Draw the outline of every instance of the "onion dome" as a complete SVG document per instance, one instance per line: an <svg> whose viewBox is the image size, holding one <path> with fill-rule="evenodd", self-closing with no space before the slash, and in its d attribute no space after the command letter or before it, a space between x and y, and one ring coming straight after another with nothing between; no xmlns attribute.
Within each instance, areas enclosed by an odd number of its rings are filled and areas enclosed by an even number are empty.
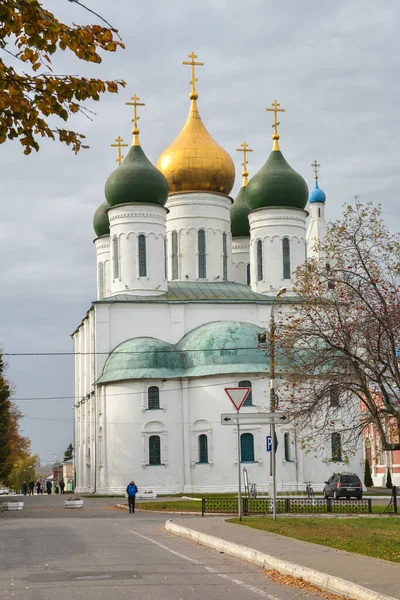
<svg viewBox="0 0 400 600"><path fill-rule="evenodd" d="M248 217L250 210L246 201L246 189L248 184L247 157L247 152L253 152L253 150L248 148L248 144L245 141L237 151L242 152L244 156L242 178L243 176L242 186L232 205L230 213L231 227L232 238L243 237L250 237L250 227Z"/></svg>
<svg viewBox="0 0 400 600"><path fill-rule="evenodd" d="M325 203L326 199L326 196L324 192L320 189L318 184L318 180L316 179L314 188L311 192L308 199L309 203L313 203L318 202Z"/></svg>
<svg viewBox="0 0 400 600"><path fill-rule="evenodd" d="M318 202L325 203L326 199L325 193L320 189L318 184L319 170L320 164L315 159L311 166L313 168L315 180L315 187L311 192L308 199L309 203L313 203Z"/></svg>
<svg viewBox="0 0 400 600"><path fill-rule="evenodd" d="M108 236L110 235L110 230L109 219L107 213L107 211L110 207L105 200L97 209L95 212L93 220L93 226L97 237Z"/></svg>
<svg viewBox="0 0 400 600"><path fill-rule="evenodd" d="M139 98L135 94L133 103L125 103L134 106L134 127L132 131L134 136L133 143L126 157L118 167L111 173L106 181L105 188L105 193L107 201L110 207L118 205L132 203L165 205L168 198L168 184L164 176L149 160L146 156L140 145L139 138L139 130L137 126L138 117L136 111L137 106L144 106L144 103L138 103Z"/></svg>
<svg viewBox="0 0 400 600"><path fill-rule="evenodd" d="M278 123L276 119L278 111L283 113L284 109L276 109L280 105L276 102L272 105L274 109L267 109L275 112L274 133L272 137L273 141L273 149L267 161L255 175L251 179L248 185L246 193L246 200L251 211L260 208L276 207L304 209L307 203L308 197L308 188L306 183L302 176L291 168L280 151L279 142L279 136L277 130Z"/></svg>
<svg viewBox="0 0 400 600"><path fill-rule="evenodd" d="M214 192L229 195L234 184L235 170L233 162L230 156L210 135L202 121L197 106L198 93L195 88L194 66L203 64L194 62L196 56L193 52L188 58L192 58L192 62L182 63L192 65L192 91L190 95L191 105L188 117L184 126L177 138L160 156L156 164L157 168L164 174L168 182L170 193L191 192L199 191Z"/></svg>

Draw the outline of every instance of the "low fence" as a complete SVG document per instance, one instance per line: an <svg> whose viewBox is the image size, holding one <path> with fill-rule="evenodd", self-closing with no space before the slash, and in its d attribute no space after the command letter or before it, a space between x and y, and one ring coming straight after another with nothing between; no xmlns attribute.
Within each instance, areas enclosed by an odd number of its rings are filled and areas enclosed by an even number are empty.
<svg viewBox="0 0 400 600"><path fill-rule="evenodd" d="M298 514L303 513L349 513L364 514L372 512L372 503L371 499L352 500L348 499L339 500L318 498L284 498L278 497L276 503L276 509L277 513L285 514L292 513ZM238 509L238 501L237 497L223 497L217 498L202 498L202 515L214 513L237 513ZM270 513L272 513L271 500L269 497L263 498L252 498L242 497L242 512L243 516Z"/></svg>

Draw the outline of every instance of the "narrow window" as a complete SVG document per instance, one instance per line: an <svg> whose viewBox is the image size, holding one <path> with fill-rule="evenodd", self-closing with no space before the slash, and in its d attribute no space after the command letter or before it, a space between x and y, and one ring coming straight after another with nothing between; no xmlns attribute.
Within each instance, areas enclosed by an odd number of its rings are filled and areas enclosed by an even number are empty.
<svg viewBox="0 0 400 600"><path fill-rule="evenodd" d="M198 278L202 279L206 278L206 245L205 230L202 229L198 231Z"/></svg>
<svg viewBox="0 0 400 600"><path fill-rule="evenodd" d="M318 216L320 219L321 215L321 210L319 206L318 208Z"/></svg>
<svg viewBox="0 0 400 600"><path fill-rule="evenodd" d="M146 239L144 234L140 234L138 237L138 247L139 269L139 277L146 277L147 275L146 252Z"/></svg>
<svg viewBox="0 0 400 600"><path fill-rule="evenodd" d="M288 432L284 433L284 451L285 461L290 462L292 461L291 454L291 447L290 434L291 433Z"/></svg>
<svg viewBox="0 0 400 600"><path fill-rule="evenodd" d="M104 267L103 263L100 262L98 265L98 287L99 299L105 298L104 297Z"/></svg>
<svg viewBox="0 0 400 600"><path fill-rule="evenodd" d="M257 280L260 281L263 279L263 258L262 245L262 241L258 239L257 244Z"/></svg>
<svg viewBox="0 0 400 600"><path fill-rule="evenodd" d="M119 241L118 237L115 236L113 239L113 243L112 247L113 253L113 279L115 279L119 278L120 274L119 265Z"/></svg>
<svg viewBox="0 0 400 600"><path fill-rule="evenodd" d="M247 264L246 269L246 283L249 287L251 282L250 275L250 264Z"/></svg>
<svg viewBox="0 0 400 600"><path fill-rule="evenodd" d="M198 457L198 462L201 463L208 463L208 442L207 435L205 434L201 434L198 439L198 452L199 450Z"/></svg>
<svg viewBox="0 0 400 600"><path fill-rule="evenodd" d="M178 239L177 232L173 230L172 235L172 269L172 280L174 280L178 279Z"/></svg>
<svg viewBox="0 0 400 600"><path fill-rule="evenodd" d="M282 241L283 264L283 279L291 279L290 248L290 242L288 238L284 238Z"/></svg>
<svg viewBox="0 0 400 600"><path fill-rule="evenodd" d="M336 385L331 385L329 389L329 395L330 407L339 407L339 398L340 396L339 391L339 387Z"/></svg>
<svg viewBox="0 0 400 600"><path fill-rule="evenodd" d="M167 244L167 238L164 238L164 274L166 281L168 278L168 263Z"/></svg>
<svg viewBox="0 0 400 600"><path fill-rule="evenodd" d="M160 407L159 387L157 386L150 386L148 389L148 409L150 410L159 409Z"/></svg>
<svg viewBox="0 0 400 600"><path fill-rule="evenodd" d="M341 438L341 434L337 432L335 432L331 434L331 442L332 458L331 460L335 462L341 462L342 460L342 451Z"/></svg>
<svg viewBox="0 0 400 600"><path fill-rule="evenodd" d="M160 465L161 463L160 436L156 435L149 436L149 465Z"/></svg>
<svg viewBox="0 0 400 600"><path fill-rule="evenodd" d="M227 236L225 232L223 234L223 280L226 281L228 277L227 272L228 259L227 250Z"/></svg>
<svg viewBox="0 0 400 600"><path fill-rule="evenodd" d="M254 462L254 439L252 433L245 433L241 435L240 443L241 449L240 447L241 453L241 462Z"/></svg>
<svg viewBox="0 0 400 600"><path fill-rule="evenodd" d="M252 400L252 391L250 388L250 391L243 405L244 406L251 406L253 405ZM244 380L239 382L238 387L242 387L240 388L247 387L252 388L252 385L250 381Z"/></svg>

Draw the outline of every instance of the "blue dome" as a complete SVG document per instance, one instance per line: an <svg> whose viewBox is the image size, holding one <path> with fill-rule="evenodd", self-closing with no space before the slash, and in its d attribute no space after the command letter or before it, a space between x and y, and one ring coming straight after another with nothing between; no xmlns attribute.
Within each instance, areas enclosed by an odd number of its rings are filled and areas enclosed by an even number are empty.
<svg viewBox="0 0 400 600"><path fill-rule="evenodd" d="M318 202L325 203L326 199L326 196L324 192L319 188L318 184L318 180L316 180L314 189L311 192L308 199L309 203L313 203Z"/></svg>

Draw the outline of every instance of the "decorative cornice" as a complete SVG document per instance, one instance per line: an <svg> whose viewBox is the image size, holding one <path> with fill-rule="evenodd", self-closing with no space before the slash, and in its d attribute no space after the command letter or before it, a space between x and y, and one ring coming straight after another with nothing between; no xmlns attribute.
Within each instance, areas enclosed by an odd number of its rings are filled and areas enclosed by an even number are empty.
<svg viewBox="0 0 400 600"><path fill-rule="evenodd" d="M181 206L197 206L201 207L206 206L215 206L221 208L225 208L228 210L230 210L232 204L229 197L220 197L219 200L204 200L204 199L196 201L192 201L184 199L180 199L172 200L172 202L168 201L167 205L166 205L169 209Z"/></svg>
<svg viewBox="0 0 400 600"><path fill-rule="evenodd" d="M248 215L250 225L257 222L270 221L284 220L289 221L296 221L305 224L306 219L306 215L305 211L302 211L305 216L300 216L281 214L273 214L265 215L267 214L257 215L257 216L253 213L249 213L249 217Z"/></svg>
<svg viewBox="0 0 400 600"><path fill-rule="evenodd" d="M109 215L110 225L114 220L125 219L136 219L138 218L153 219L165 222L165 214L148 213L138 212L132 212L128 213L124 213L113 215Z"/></svg>

